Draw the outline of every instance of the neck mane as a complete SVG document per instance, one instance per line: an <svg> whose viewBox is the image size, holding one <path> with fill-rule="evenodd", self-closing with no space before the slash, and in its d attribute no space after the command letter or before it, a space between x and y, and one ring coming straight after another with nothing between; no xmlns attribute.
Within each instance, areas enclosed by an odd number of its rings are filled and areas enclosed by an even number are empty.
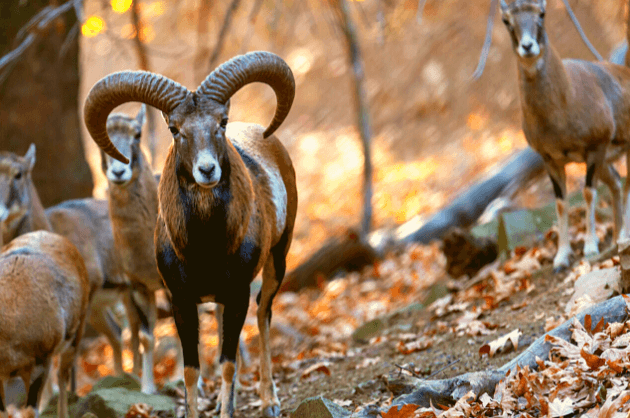
<svg viewBox="0 0 630 418"><path fill-rule="evenodd" d="M160 208L159 215L165 223L167 234L176 252L181 256L187 248L192 236L199 233L193 226L200 226L205 234L218 240L226 238L231 245L227 250L228 255L234 253L240 246L246 235L254 206L254 190L248 171L234 146L228 141L226 164L228 176L212 189L203 189L190 180L191 176L184 173L178 173L178 158L174 145L169 149L158 190L159 204ZM213 232L218 234L213 236Z"/></svg>

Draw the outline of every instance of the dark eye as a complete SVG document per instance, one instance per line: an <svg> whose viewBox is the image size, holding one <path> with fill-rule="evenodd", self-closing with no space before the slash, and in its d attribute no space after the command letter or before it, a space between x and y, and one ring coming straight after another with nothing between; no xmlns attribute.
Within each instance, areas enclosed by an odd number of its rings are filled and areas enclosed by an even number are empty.
<svg viewBox="0 0 630 418"><path fill-rule="evenodd" d="M509 26L509 21L506 19L502 19L503 23L508 26Z"/></svg>
<svg viewBox="0 0 630 418"><path fill-rule="evenodd" d="M176 127L170 126L169 129L173 136L176 136L179 132Z"/></svg>
<svg viewBox="0 0 630 418"><path fill-rule="evenodd" d="M141 138L141 133L139 133L135 135L135 140L139 141Z"/></svg>
<svg viewBox="0 0 630 418"><path fill-rule="evenodd" d="M16 173L14 177L17 180L21 179L22 176L22 172L20 171Z"/></svg>
<svg viewBox="0 0 630 418"><path fill-rule="evenodd" d="M223 128L225 128L228 122L228 119L227 118L223 118L221 121L220 126Z"/></svg>
<svg viewBox="0 0 630 418"><path fill-rule="evenodd" d="M540 18L543 19L545 16L545 11L542 11L540 14Z"/></svg>

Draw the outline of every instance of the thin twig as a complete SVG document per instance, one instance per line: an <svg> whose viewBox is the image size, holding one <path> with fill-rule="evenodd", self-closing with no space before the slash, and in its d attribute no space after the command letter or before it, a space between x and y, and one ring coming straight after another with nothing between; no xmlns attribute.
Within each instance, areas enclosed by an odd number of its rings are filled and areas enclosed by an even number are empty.
<svg viewBox="0 0 630 418"><path fill-rule="evenodd" d="M563 0L566 10L579 33L581 38L588 48L598 61L602 61L603 58L591 43L584 32L577 18L573 12L568 0Z"/></svg>
<svg viewBox="0 0 630 418"><path fill-rule="evenodd" d="M477 67L472 75L472 79L475 80L479 79L483 73L489 52L491 46L492 40L492 34L493 28L496 12L497 0L491 0L490 8L487 20L487 24L485 38L480 57Z"/></svg>
<svg viewBox="0 0 630 418"><path fill-rule="evenodd" d="M425 6L427 0L419 0L417 9L416 18L418 24L421 24Z"/></svg>
<svg viewBox="0 0 630 418"><path fill-rule="evenodd" d="M429 378L433 377L440 373L448 368L452 367L452 366L457 363L462 359L457 359L438 370L434 372L430 375L427 377Z"/></svg>
<svg viewBox="0 0 630 418"><path fill-rule="evenodd" d="M61 46L58 56L61 61L65 56L75 41L79 34L80 26L80 21L76 21L68 33Z"/></svg>
<svg viewBox="0 0 630 418"><path fill-rule="evenodd" d="M434 372L427 377L426 378L419 374L413 370L405 367L398 364L394 363L395 366L400 369L400 370L409 372L412 376L417 378L423 380L433 377L445 370L451 367L455 364L459 362L461 359L457 359L438 370Z"/></svg>
<svg viewBox="0 0 630 418"><path fill-rule="evenodd" d="M71 0L58 7L53 9L48 7L36 15L18 32L18 36L24 39L14 49L0 58L0 71L2 71L2 78L8 76L5 69L14 62L21 58L26 50L33 44L37 37L46 31L51 23L58 17L70 9L73 5L75 0ZM2 81L0 78L0 85Z"/></svg>

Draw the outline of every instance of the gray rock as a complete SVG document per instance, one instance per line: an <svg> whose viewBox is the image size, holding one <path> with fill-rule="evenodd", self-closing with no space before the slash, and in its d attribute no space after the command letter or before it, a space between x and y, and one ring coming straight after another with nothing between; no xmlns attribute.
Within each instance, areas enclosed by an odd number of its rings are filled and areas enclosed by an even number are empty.
<svg viewBox="0 0 630 418"><path fill-rule="evenodd" d="M161 395L151 395L133 390L129 390L123 387L95 389L77 403L76 413L72 416L82 416L88 413L92 413L101 418L123 418L131 406L135 404L142 403L152 406L155 412L164 412L159 415L163 417L171 415L176 418L175 403L171 398Z"/></svg>
<svg viewBox="0 0 630 418"><path fill-rule="evenodd" d="M291 413L291 418L337 418L348 417L352 414L342 407L327 399L320 396L316 397L308 398L301 402L297 409Z"/></svg>
<svg viewBox="0 0 630 418"><path fill-rule="evenodd" d="M141 384L137 377L133 375L125 373L123 376L107 376L102 379L95 384L91 391L91 393L101 389L122 388L134 391L141 391Z"/></svg>

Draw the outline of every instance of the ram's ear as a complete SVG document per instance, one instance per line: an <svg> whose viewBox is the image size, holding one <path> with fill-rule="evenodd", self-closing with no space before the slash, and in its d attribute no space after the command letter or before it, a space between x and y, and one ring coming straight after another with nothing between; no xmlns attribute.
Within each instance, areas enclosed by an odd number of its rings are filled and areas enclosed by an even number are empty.
<svg viewBox="0 0 630 418"><path fill-rule="evenodd" d="M164 112L162 111L161 113L163 118L168 126L169 123L169 120L168 115Z"/></svg>
<svg viewBox="0 0 630 418"><path fill-rule="evenodd" d="M231 99L227 101L224 106L225 106L226 110L226 114L229 116L230 109L231 103Z"/></svg>
<svg viewBox="0 0 630 418"><path fill-rule="evenodd" d="M31 143L31 144L27 152L24 157L26 161L27 165L27 169L29 172L33 169L36 159L36 147L34 143Z"/></svg>

